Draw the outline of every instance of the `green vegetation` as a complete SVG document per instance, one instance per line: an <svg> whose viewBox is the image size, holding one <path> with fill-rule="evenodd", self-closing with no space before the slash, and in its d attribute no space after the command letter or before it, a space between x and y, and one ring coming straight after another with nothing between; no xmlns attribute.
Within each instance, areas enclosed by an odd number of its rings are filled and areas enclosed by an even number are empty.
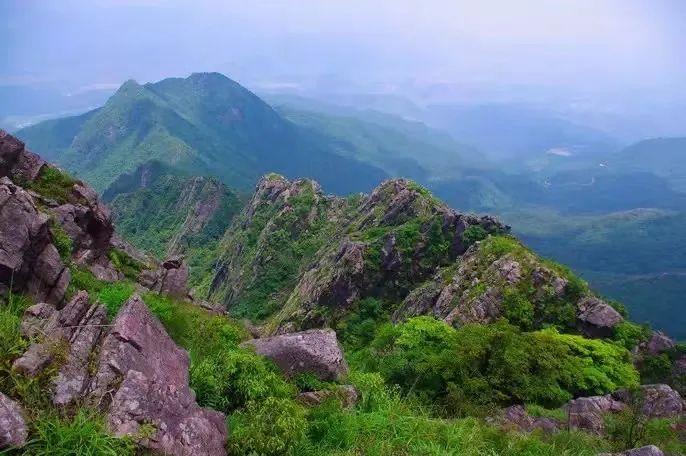
<svg viewBox="0 0 686 456"><path fill-rule="evenodd" d="M488 233L480 226L471 226L466 229L462 235L463 242L468 246L473 244L486 238Z"/></svg>
<svg viewBox="0 0 686 456"><path fill-rule="evenodd" d="M185 79L173 78L146 85L128 81L100 108L85 115L50 121L50 129L40 124L23 129L17 133L30 148L40 151L44 158L55 162L89 182L98 191L103 192L124 173L129 173L146 163L157 160L191 175L215 176L241 190L249 190L261 174L272 171L301 176L305 170L333 192L344 193L370 189L386 175L382 170L370 164L336 153L334 139L316 134L285 119L259 98L235 82L217 73L196 73Z"/></svg>
<svg viewBox="0 0 686 456"><path fill-rule="evenodd" d="M52 235L53 243L57 249L63 262L68 263L70 262L73 251L73 242L70 236L65 231L59 223L55 221L55 219L51 217L49 221L49 228Z"/></svg>
<svg viewBox="0 0 686 456"><path fill-rule="evenodd" d="M258 206L247 229L243 228L245 213L234 223L233 228L228 231L222 243L219 263L231 268L223 284L210 291L210 299L225 302L232 315L257 320L263 320L279 310L295 285L303 267L312 262L318 250L328 242L336 227L328 218L328 202L315 192L312 181L302 181L297 186L297 192L289 197L288 201L264 202ZM227 295L235 286L239 292L232 291L228 301ZM281 210L286 203L290 210ZM240 252L239 257L235 257L236 252Z"/></svg>
<svg viewBox="0 0 686 456"><path fill-rule="evenodd" d="M427 404L437 404L445 415L470 415L496 405L514 402L532 403L547 406L558 406L575 396L605 394L621 387L638 384L638 375L632 365L628 351L613 344L596 340L588 340L578 336L560 334L553 330L524 333L505 323L490 325L468 325L457 330L430 317L418 317L399 325L382 327L361 361L367 369L378 370L389 383L400 385L404 392L415 396Z"/></svg>
<svg viewBox="0 0 686 456"><path fill-rule="evenodd" d="M52 199L61 204L68 202L73 198L72 194L73 188L77 181L67 174L52 166L43 166L35 180L29 183L26 187L35 191L46 198Z"/></svg>
<svg viewBox="0 0 686 456"><path fill-rule="evenodd" d="M211 272L212 264L219 241L242 205L238 197L226 187L213 178L190 178L172 175L173 170L160 164L151 164L131 175L121 177L105 195L113 199L111 205L118 232L139 249L149 252L162 259L170 252L183 253L186 257L190 267L192 285L197 285L202 278ZM146 173L149 183L144 187L138 188L142 173Z"/></svg>
<svg viewBox="0 0 686 456"><path fill-rule="evenodd" d="M133 281L137 280L140 273L143 269L144 265L130 256L125 251L113 248L108 253L108 257L116 269L123 274L126 279Z"/></svg>
<svg viewBox="0 0 686 456"><path fill-rule="evenodd" d="M24 450L24 454L31 456L70 456L74 455L123 456L137 454L134 443L128 439L115 438L106 432L104 421L100 415L82 408L71 418L62 418L57 415L48 415L40 418L35 424L33 438Z"/></svg>

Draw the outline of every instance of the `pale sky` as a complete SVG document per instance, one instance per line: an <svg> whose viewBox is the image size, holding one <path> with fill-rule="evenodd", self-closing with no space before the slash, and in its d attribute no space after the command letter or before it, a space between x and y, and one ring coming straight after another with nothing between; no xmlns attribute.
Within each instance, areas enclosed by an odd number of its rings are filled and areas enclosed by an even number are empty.
<svg viewBox="0 0 686 456"><path fill-rule="evenodd" d="M463 84L488 87L533 86L548 94L581 92L606 94L655 93L666 98L686 99L683 88L686 77L686 1L672 0L377 0L187 1L171 0L0 0L4 57L0 61L0 84L59 83L73 91L118 84L131 77L143 82L170 76L183 76L196 71L220 71L246 84L263 87L293 84L340 84L360 91L399 87L403 84Z"/></svg>

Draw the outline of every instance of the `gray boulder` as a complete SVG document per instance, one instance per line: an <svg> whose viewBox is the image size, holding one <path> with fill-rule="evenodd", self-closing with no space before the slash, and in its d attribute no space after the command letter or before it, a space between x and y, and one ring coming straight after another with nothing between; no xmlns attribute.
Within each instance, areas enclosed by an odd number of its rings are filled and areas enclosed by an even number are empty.
<svg viewBox="0 0 686 456"><path fill-rule="evenodd" d="M15 402L5 395L0 392L0 450L8 448L18 448L24 446L26 442L28 434L28 430L24 419L22 410L18 403Z"/></svg>
<svg viewBox="0 0 686 456"><path fill-rule="evenodd" d="M664 384L654 384L652 385L642 385L641 390L643 397L643 402L642 413L649 417L658 418L667 418L678 417L686 412L686 404L679 393L668 385Z"/></svg>
<svg viewBox="0 0 686 456"><path fill-rule="evenodd" d="M571 429L579 429L600 435L604 430L604 415L608 413L621 411L625 408L625 404L615 399L610 394L603 396L584 397L572 400L565 406L568 416L568 424Z"/></svg>
<svg viewBox="0 0 686 456"><path fill-rule="evenodd" d="M505 429L512 429L521 432L532 432L536 430L540 430L547 433L558 432L562 427L563 424L551 418L541 417L533 417L527 413L524 407L520 405L514 405L502 410L498 416L489 420L498 424Z"/></svg>
<svg viewBox="0 0 686 456"><path fill-rule="evenodd" d="M348 367L336 337L335 331L331 329L314 329L301 332L286 334L260 339L255 339L245 342L242 346L252 346L257 353L271 359L289 377L302 373L311 373L323 380L334 380L339 379L347 375Z"/></svg>
<svg viewBox="0 0 686 456"><path fill-rule="evenodd" d="M602 300L595 297L588 296L581 299L577 305L577 325L579 330L588 337L603 338L612 336L614 327L623 321L623 317L611 306Z"/></svg>

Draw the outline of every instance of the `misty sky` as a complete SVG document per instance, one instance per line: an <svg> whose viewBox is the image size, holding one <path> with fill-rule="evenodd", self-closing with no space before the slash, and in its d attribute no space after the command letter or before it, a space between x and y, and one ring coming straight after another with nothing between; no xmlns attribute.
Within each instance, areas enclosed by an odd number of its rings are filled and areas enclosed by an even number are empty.
<svg viewBox="0 0 686 456"><path fill-rule="evenodd" d="M3 41L0 71L0 85L31 84L59 84L71 91L114 86L131 77L143 82L200 71L220 71L252 88L313 88L367 92L394 92L448 98L462 91L485 96L506 92L545 98L591 96L622 99L627 97L686 102L684 86L686 79L686 1L676 0L416 0L183 1L179 0L0 0L0 12Z"/></svg>

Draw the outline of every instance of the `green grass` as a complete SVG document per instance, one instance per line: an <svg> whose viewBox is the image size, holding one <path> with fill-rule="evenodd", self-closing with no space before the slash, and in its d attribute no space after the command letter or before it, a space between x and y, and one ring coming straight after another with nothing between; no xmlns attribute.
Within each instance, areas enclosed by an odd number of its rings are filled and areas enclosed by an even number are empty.
<svg viewBox="0 0 686 456"><path fill-rule="evenodd" d="M95 412L84 409L80 409L73 418L61 417L56 414L48 414L39 418L33 425L34 429L30 442L23 450L25 455L30 456L124 456L137 454L134 443L128 439L115 438L106 432L103 417Z"/></svg>
<svg viewBox="0 0 686 456"><path fill-rule="evenodd" d="M140 262L136 260L125 252L116 248L112 248L108 253L108 257L117 270L123 274L127 279L133 281L137 280L138 276L145 266Z"/></svg>
<svg viewBox="0 0 686 456"><path fill-rule="evenodd" d="M68 263L70 262L73 251L73 241L71 238L57 221L52 216L49 221L49 228L53 239L53 243L57 249L63 262Z"/></svg>
<svg viewBox="0 0 686 456"><path fill-rule="evenodd" d="M59 203L64 203L69 202L72 197L73 186L78 182L67 174L52 166L43 166L40 171L36 179L28 184L27 187L35 191L44 197L55 200Z"/></svg>

